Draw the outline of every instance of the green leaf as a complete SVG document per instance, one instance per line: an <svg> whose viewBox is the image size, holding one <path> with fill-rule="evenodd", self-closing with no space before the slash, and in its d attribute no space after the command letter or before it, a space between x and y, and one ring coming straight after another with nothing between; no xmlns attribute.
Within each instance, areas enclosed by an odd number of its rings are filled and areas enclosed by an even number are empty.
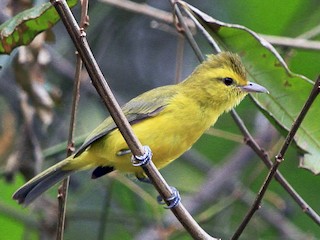
<svg viewBox="0 0 320 240"><path fill-rule="evenodd" d="M234 24L229 24L216 20L188 4L182 2L182 6L188 11L193 14L205 29L219 44L225 50L236 52L240 55L247 68L249 80L260 84L268 89L271 94L253 94L252 97L255 102L272 123L282 134L286 135L292 124L300 112L310 93L313 86L313 82L305 77L291 72L282 58L272 45L263 39L256 33L249 29L243 26ZM301 167L308 169L317 174L320 172L320 163L319 159L320 147L320 123L315 121L320 117L320 99L318 98L314 103L298 131L295 137L295 142L303 156L300 162Z"/></svg>
<svg viewBox="0 0 320 240"><path fill-rule="evenodd" d="M28 44L40 33L50 28L57 23L60 18L54 7L48 2L34 7L21 12L12 18L5 22L0 26L0 54L10 54L13 49L19 46ZM69 6L72 7L77 4L78 0L67 0Z"/></svg>

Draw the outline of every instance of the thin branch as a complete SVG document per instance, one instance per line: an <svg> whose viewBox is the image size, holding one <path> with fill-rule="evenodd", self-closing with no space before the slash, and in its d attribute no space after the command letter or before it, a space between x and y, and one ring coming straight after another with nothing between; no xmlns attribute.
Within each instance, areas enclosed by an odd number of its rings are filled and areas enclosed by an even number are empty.
<svg viewBox="0 0 320 240"><path fill-rule="evenodd" d="M204 57L198 45L193 37L192 31L191 31L186 22L185 19L181 13L181 12L175 1L171 0L171 4L174 10L174 14L175 14L178 20L179 21L175 23L176 26L178 31L183 31L184 35L185 35L187 40L194 51L199 61L199 62L203 62L205 58ZM181 25L182 28L181 29L179 25Z"/></svg>
<svg viewBox="0 0 320 240"><path fill-rule="evenodd" d="M51 2L59 14L66 28L82 59L94 86L107 107L119 130L126 141L133 155L138 156L142 156L144 152L142 145L134 134L129 123L123 113L104 77L91 51L87 41L85 33L80 31L80 29L69 8L65 0L51 0ZM180 201L175 207L171 208L171 210L184 227L194 239L213 239L203 230L186 210ZM155 187L163 199L168 199L173 195L172 190L160 174L151 160L150 163L142 167L144 171Z"/></svg>
<svg viewBox="0 0 320 240"><path fill-rule="evenodd" d="M188 18L192 19L198 29L200 29L201 32L208 41L212 48L218 53L222 51L219 45L218 44L208 32L199 22L195 17L195 16L188 11L185 11L185 13L190 17ZM182 19L181 20L182 22Z"/></svg>
<svg viewBox="0 0 320 240"><path fill-rule="evenodd" d="M279 183L289 194L296 202L301 208L313 221L319 225L320 225L320 217L303 199L294 189L287 181L279 171L277 170L274 177ZM271 168L273 164L266 152L264 151L254 139L249 132L243 122L235 111L232 111L231 114L238 126L244 137L246 144L262 159L264 163L269 169Z"/></svg>
<svg viewBox="0 0 320 240"><path fill-rule="evenodd" d="M282 46L310 50L320 50L320 42L318 41L307 40L307 39L319 34L320 30L319 26L302 35L297 38L293 38L287 37L258 34L272 44ZM168 23L173 23L172 15L169 13L152 7L145 4L141 4L126 0L99 0L102 2L133 12L151 17ZM189 19L187 19L186 22L189 27L194 27L194 23ZM192 20L192 16L188 16L191 18Z"/></svg>
<svg viewBox="0 0 320 240"><path fill-rule="evenodd" d="M197 221L203 221L203 218L201 219L200 215L204 213L204 209L209 210L205 207L211 206L216 201L220 202L221 195L227 194L236 189L239 182L239 176L243 169L247 166L254 156L255 154L252 150L245 145L242 144L225 158L221 166L213 166L212 163L202 169L198 165L193 168L199 170L200 170L205 177L201 185L191 194L184 199L184 204L191 213L196 216ZM154 226L148 226L144 229L134 239L151 239L153 235ZM259 139L261 144L265 144L269 141L271 133L266 126L256 137ZM170 229L174 229L179 232L182 228L176 224L174 219L168 214L164 218L164 225L169 227ZM205 157L197 154L190 157L192 162L193 163L200 160L204 162L210 161ZM210 216L213 217L214 213Z"/></svg>
<svg viewBox="0 0 320 240"><path fill-rule="evenodd" d="M318 25L313 28L302 34L301 34L298 36L299 38L310 39L314 38L320 34L320 25Z"/></svg>
<svg viewBox="0 0 320 240"><path fill-rule="evenodd" d="M208 135L217 137L231 141L238 143L243 143L243 135L239 134L232 133L232 132L216 128L212 127L207 130L206 130L205 134Z"/></svg>
<svg viewBox="0 0 320 240"><path fill-rule="evenodd" d="M285 215L274 208L274 207L270 206L270 204L266 203L262 209L258 212L259 216L267 222L275 229L277 230L282 237L282 238L289 239L305 239L312 238L312 235L307 234L309 233L304 233L296 226L284 216ZM246 205L251 206L252 202L253 200L254 202L255 194L249 189L244 190L246 191L242 190L238 195L239 199L246 204ZM237 186L237 188L241 188L240 186ZM236 190L239 191L238 189Z"/></svg>
<svg viewBox="0 0 320 240"><path fill-rule="evenodd" d="M71 155L74 151L74 134L76 114L79 98L80 79L80 75L82 67L82 62L81 60L78 56L77 59L75 77L75 82L73 92L72 106L69 130L67 146L67 157ZM63 238L65 225L66 207L68 191L69 181L70 181L70 177L68 175L68 177L64 179L61 185L59 186L58 191L59 214L58 219L57 236L56 240L62 240Z"/></svg>
<svg viewBox="0 0 320 240"><path fill-rule="evenodd" d="M112 178L111 181L109 181L107 186L104 189L104 199L100 213L99 227L98 231L98 235L97 239L99 240L103 240L106 239L105 233L106 234L107 221L111 208L111 202L114 182Z"/></svg>
<svg viewBox="0 0 320 240"><path fill-rule="evenodd" d="M246 215L244 219L239 227L231 239L238 239L245 228L255 213L260 207L261 202L268 187L272 179L276 174L277 170L281 163L284 159L284 156L289 146L293 139L303 120L310 108L312 104L320 92L320 76L319 76L310 94L310 95L297 118L294 122L287 136L281 149L276 157L273 165L270 169L268 174L252 206Z"/></svg>
<svg viewBox="0 0 320 240"><path fill-rule="evenodd" d="M74 134L76 118L78 106L80 95L79 90L80 92L81 73L83 64L81 58L77 53L77 59L75 77L75 82L74 84L72 104L70 123L68 136L67 151L67 157L73 154L75 148L74 145ZM63 240L64 238L65 221L66 217L67 200L69 184L70 180L70 175L64 179L58 190L58 201L59 211L58 220L57 233L56 240ZM88 19L87 15L88 11L88 0L82 0L81 9L81 26L83 30L88 25L87 21Z"/></svg>
<svg viewBox="0 0 320 240"><path fill-rule="evenodd" d="M175 23L171 13L152 7L146 4L140 4L132 1L126 0L100 0L98 1L103 2L114 6L125 10L151 17L151 18L159 20L167 23L171 24ZM186 23L189 27L193 27L194 29L194 23L190 19L186 19Z"/></svg>
<svg viewBox="0 0 320 240"><path fill-rule="evenodd" d="M281 163L284 159L283 158L296 133L298 130L303 120L310 108L316 98L320 92L320 76L319 76L315 83L310 95L302 109L301 112L297 118L294 122L291 128L279 153L276 157L276 161Z"/></svg>
<svg viewBox="0 0 320 240"><path fill-rule="evenodd" d="M52 4L54 5L62 20L81 57L91 79L94 86L101 97L122 134L124 135L125 140L127 140L130 148L133 154L138 156L143 155L143 149L141 144L139 144L138 140L131 130L130 125L126 120L124 115L121 110L120 106L116 103L116 99L112 93L110 88L107 84L105 79L93 55L86 39L86 32L81 31L69 8L66 4L65 0L51 0Z"/></svg>
<svg viewBox="0 0 320 240"><path fill-rule="evenodd" d="M313 210L293 188L280 173L281 172L275 171L275 178L280 184L291 196L303 210L307 215L319 225L320 225L320 218L318 214ZM262 159L269 169L273 166L271 161L265 152L254 140L241 119L238 115L234 109L232 109L231 114L239 128L244 135L246 144L252 148L258 156ZM209 42L214 41L210 35L209 39L207 34L205 34ZM178 16L179 22L184 20L180 17ZM212 47L214 47L217 45L215 43L211 43ZM192 43L188 37L187 35L187 40ZM199 23L198 25L196 21L196 26L199 27ZM201 55L198 51L197 56ZM216 52L220 50L215 48ZM176 15L180 13L176 11ZM200 56L199 60L201 61L202 59ZM197 19L191 18L195 21ZM201 33L204 33L203 29ZM197 49L195 46L193 49Z"/></svg>
<svg viewBox="0 0 320 240"><path fill-rule="evenodd" d="M190 209L191 213L195 213L201 211L202 206L213 202L217 200L217 196L224 190L232 185L234 180L239 181L237 179L242 171L250 162L255 155L253 151L245 145L241 145L231 153L230 153L228 157L224 160L224 164L215 169L211 169L207 174L206 179L196 193L189 199L185 199L185 205ZM270 132L268 133L264 132L259 136L263 139L260 140L265 143L269 137Z"/></svg>
<svg viewBox="0 0 320 240"><path fill-rule="evenodd" d="M310 50L320 50L320 43L319 41L315 41L309 40L302 38L294 38L279 36L275 36L259 34L259 35L272 44L275 45L286 47L303 49Z"/></svg>
<svg viewBox="0 0 320 240"><path fill-rule="evenodd" d="M181 73L183 60L184 50L185 42L185 38L182 34L178 34L177 39L177 44L176 61L176 66L175 83L179 83L181 80Z"/></svg>

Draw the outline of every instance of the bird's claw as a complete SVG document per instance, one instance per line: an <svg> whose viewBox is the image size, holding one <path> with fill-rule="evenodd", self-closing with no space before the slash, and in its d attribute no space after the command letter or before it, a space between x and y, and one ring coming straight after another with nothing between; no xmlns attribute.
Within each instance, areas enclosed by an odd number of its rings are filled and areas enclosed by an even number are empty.
<svg viewBox="0 0 320 240"><path fill-rule="evenodd" d="M145 165L149 163L150 162L152 157L152 153L150 147L146 146L143 146L144 150L144 154L141 156L132 155L131 159L132 165L137 167L140 166L140 167ZM160 196L157 197L157 200L159 204L166 204L168 205L164 207L168 209L175 207L175 205L176 207L181 200L181 198L179 192L176 188L172 187L171 186L172 194L169 198L165 199L164 199ZM150 183L150 181L149 179L144 177L136 176L137 177L139 181Z"/></svg>
<svg viewBox="0 0 320 240"><path fill-rule="evenodd" d="M132 165L136 167L141 166L143 166L147 164L151 161L152 156L152 152L149 146L143 146L144 150L144 154L140 156L132 155L131 159Z"/></svg>
<svg viewBox="0 0 320 240"><path fill-rule="evenodd" d="M157 200L159 204L163 204L162 205L166 204L168 205L164 207L167 209L170 209L178 205L178 204L181 200L181 198L179 192L175 187L171 187L172 193L171 197L170 197L165 200L160 196L157 197Z"/></svg>

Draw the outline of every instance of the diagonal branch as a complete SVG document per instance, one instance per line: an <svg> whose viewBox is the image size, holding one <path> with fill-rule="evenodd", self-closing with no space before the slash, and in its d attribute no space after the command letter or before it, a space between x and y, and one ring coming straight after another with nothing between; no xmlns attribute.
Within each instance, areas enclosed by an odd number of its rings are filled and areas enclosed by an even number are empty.
<svg viewBox="0 0 320 240"><path fill-rule="evenodd" d="M70 123L68 136L67 151L67 156L70 156L74 151L74 134L76 118L78 106L80 95L79 96L80 84L81 72L83 64L81 58L77 53L77 58L75 75L75 79L73 91L72 105ZM58 205L59 209L58 214L59 214L58 218L57 235L55 239L60 240L64 239L64 233L66 216L67 202L68 191L70 179L70 175L64 179L59 187L58 192ZM88 0L83 0L81 6L81 24L80 22L81 29L85 29L88 24L87 20L88 20L87 14L88 12Z"/></svg>
<svg viewBox="0 0 320 240"><path fill-rule="evenodd" d="M133 155L138 156L142 156L144 152L142 145L134 134L129 123L123 113L103 75L91 51L87 41L85 33L80 31L80 29L69 8L65 0L50 0L52 4L56 9L60 16L86 68L94 86L107 107L119 130L126 141ZM195 239L214 239L207 234L195 221L180 202L174 207L171 210L191 236ZM150 160L150 163L142 167L146 174L153 184L163 199L168 199L173 195L172 190L160 174L152 162Z"/></svg>
<svg viewBox="0 0 320 240"><path fill-rule="evenodd" d="M157 8L155 8L144 3L139 3L127 0L120 0L122 1L116 0L99 0L99 1L119 8L139 14L142 14L166 23L170 24L174 23L174 20L172 16L172 13L161 10ZM193 27L194 27L194 23L190 19L186 19L188 26Z"/></svg>
<svg viewBox="0 0 320 240"><path fill-rule="evenodd" d="M309 217L316 223L320 226L320 217L303 199L293 188L286 180L280 172L276 169L274 173L275 178L280 184L291 196ZM246 144L253 149L254 152L262 159L266 166L270 169L272 168L272 162L266 153L253 138L246 127L242 120L234 109L232 109L231 114L233 118L240 130L244 136ZM200 28L202 32L208 40L213 47L217 45L211 41L214 41L211 36L205 33L205 29L202 29L199 23L195 22L196 26ZM177 17L184 29L187 33L189 31L186 24L183 24L184 19L181 15L180 11L175 10ZM186 34L187 39L191 45L195 44L193 40L188 37L194 38L190 34ZM313 92L313 96L318 91L319 93L319 87L317 90L316 86ZM201 62L204 57L198 57ZM201 56L201 53L197 52L197 56ZM197 47L193 46L192 49L197 49ZM174 8L178 8L176 4ZM195 21L197 19L191 18ZM286 141L289 146L290 143ZM218 51L220 49L215 49ZM319 82L319 79L316 81ZM293 135L290 141L291 142ZM191 17L188 13L187 14Z"/></svg>
<svg viewBox="0 0 320 240"><path fill-rule="evenodd" d="M320 49L320 42L318 41L314 41L303 38L299 36L298 38L293 38L281 36L276 36L260 34L258 35L262 37L273 45L279 46L286 47L301 49L312 50L319 51Z"/></svg>
<svg viewBox="0 0 320 240"><path fill-rule="evenodd" d="M312 104L320 92L320 75L314 85L314 87L311 92L297 119L294 122L287 136L281 149L275 159L274 163L270 169L268 174L263 184L260 189L255 201L250 209L239 227L231 239L238 239L250 220L253 216L256 211L260 208L260 205L266 191L267 190L272 179L276 174L279 167L281 163L284 159L284 156L289 146L293 139L303 120L310 108Z"/></svg>
<svg viewBox="0 0 320 240"><path fill-rule="evenodd" d="M274 177L279 183L289 194L296 202L301 208L313 221L319 225L320 225L320 217L304 200L294 189L287 181L281 173L277 170L275 173ZM269 169L271 168L273 163L272 162L267 154L259 145L254 139L249 132L241 119L235 111L232 111L231 114L238 126L244 137L246 144L262 159L264 163Z"/></svg>

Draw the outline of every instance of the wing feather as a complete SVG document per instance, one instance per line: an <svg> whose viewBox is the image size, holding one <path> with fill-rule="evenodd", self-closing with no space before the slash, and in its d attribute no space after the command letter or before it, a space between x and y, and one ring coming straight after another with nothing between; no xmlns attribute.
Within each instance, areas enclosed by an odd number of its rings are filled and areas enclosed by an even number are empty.
<svg viewBox="0 0 320 240"><path fill-rule="evenodd" d="M148 118L153 117L157 115L164 110L170 101L175 94L177 93L175 84L174 85L166 86L157 88L144 93L133 99L123 106L122 110L130 124L133 125ZM86 150L90 145L103 137L118 127L113 120L109 115L87 138L80 148L76 151L75 156L76 157Z"/></svg>

